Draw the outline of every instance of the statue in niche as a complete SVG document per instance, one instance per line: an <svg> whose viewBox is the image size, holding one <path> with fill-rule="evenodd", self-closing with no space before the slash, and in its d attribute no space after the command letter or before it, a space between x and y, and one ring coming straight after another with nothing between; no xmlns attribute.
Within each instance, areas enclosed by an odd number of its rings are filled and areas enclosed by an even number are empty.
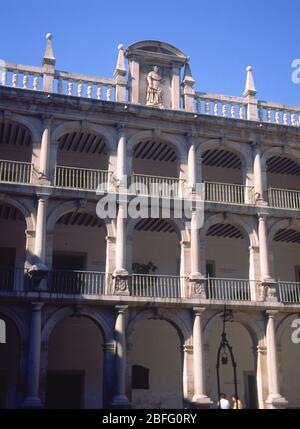
<svg viewBox="0 0 300 429"><path fill-rule="evenodd" d="M163 81L161 76L159 75L157 66L154 66L152 71L149 72L147 76L148 87L147 88L147 98L146 105L149 106L154 107L163 108L163 94L161 86L162 81Z"/></svg>

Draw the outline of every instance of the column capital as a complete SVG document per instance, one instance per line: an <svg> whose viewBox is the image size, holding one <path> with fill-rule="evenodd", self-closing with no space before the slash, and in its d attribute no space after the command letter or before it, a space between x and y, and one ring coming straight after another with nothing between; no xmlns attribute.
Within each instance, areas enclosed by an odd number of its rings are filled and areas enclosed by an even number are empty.
<svg viewBox="0 0 300 429"><path fill-rule="evenodd" d="M35 311L40 311L44 305L44 303L39 301L33 301L32 303L31 301L32 310Z"/></svg>
<svg viewBox="0 0 300 429"><path fill-rule="evenodd" d="M123 133L124 133L128 127L128 123L126 122L123 122L115 124L115 126L117 130L120 133L118 134Z"/></svg>
<svg viewBox="0 0 300 429"><path fill-rule="evenodd" d="M266 314L269 319L275 319L276 315L280 312L277 310L266 310Z"/></svg>
<svg viewBox="0 0 300 429"><path fill-rule="evenodd" d="M195 141L198 137L199 139L199 133L195 131L191 131L186 133L186 136L189 142L195 143Z"/></svg>
<svg viewBox="0 0 300 429"><path fill-rule="evenodd" d="M117 310L118 314L125 314L127 311L129 307L128 305L116 305L115 308Z"/></svg>
<svg viewBox="0 0 300 429"><path fill-rule="evenodd" d="M50 194L39 193L35 194L37 195L38 201L42 201L40 202L44 201L44 202L48 201L48 200L50 196Z"/></svg>
<svg viewBox="0 0 300 429"><path fill-rule="evenodd" d="M202 316L206 310L206 308L204 307L193 307L193 310L195 314L195 316Z"/></svg>
<svg viewBox="0 0 300 429"><path fill-rule="evenodd" d="M261 212L257 213L257 214L259 222L267 221L267 220L269 216L270 215L264 212Z"/></svg>
<svg viewBox="0 0 300 429"><path fill-rule="evenodd" d="M41 117L42 121L44 126L48 126L52 124L54 117L53 115L49 114L42 114Z"/></svg>

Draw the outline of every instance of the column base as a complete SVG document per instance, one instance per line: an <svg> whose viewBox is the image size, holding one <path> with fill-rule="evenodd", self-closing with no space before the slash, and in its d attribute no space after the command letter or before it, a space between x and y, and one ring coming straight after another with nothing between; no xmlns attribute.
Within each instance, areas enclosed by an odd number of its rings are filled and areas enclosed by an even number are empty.
<svg viewBox="0 0 300 429"><path fill-rule="evenodd" d="M288 404L288 402L284 397L279 394L277 395L269 395L267 400L266 401L267 408L272 409L283 409L287 408Z"/></svg>
<svg viewBox="0 0 300 429"><path fill-rule="evenodd" d="M116 409L131 408L128 399L125 395L117 395L113 398L111 406Z"/></svg>
<svg viewBox="0 0 300 429"><path fill-rule="evenodd" d="M23 408L37 409L44 408L44 406L40 399L41 398L35 397L26 397L22 405L22 409Z"/></svg>
<svg viewBox="0 0 300 429"><path fill-rule="evenodd" d="M193 399L192 397L192 402L195 407L195 408L204 409L211 408L214 403L212 402L210 398L204 395L194 395Z"/></svg>

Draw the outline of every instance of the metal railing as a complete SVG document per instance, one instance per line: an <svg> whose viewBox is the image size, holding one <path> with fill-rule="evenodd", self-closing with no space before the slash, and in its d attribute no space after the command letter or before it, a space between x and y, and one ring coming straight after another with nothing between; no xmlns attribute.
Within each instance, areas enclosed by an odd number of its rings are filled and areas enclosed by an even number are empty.
<svg viewBox="0 0 300 429"><path fill-rule="evenodd" d="M59 294L86 295L104 295L106 292L105 284L106 286L106 274L102 272L82 271L58 270L53 270L49 272L47 279L47 291L51 294Z"/></svg>
<svg viewBox="0 0 300 429"><path fill-rule="evenodd" d="M0 160L0 182L17 183L31 183L33 166L32 163L7 160Z"/></svg>
<svg viewBox="0 0 300 429"><path fill-rule="evenodd" d="M205 201L216 202L228 203L237 204L255 204L255 196L254 187L247 186L243 185L233 184L219 183L209 182L205 182Z"/></svg>
<svg viewBox="0 0 300 429"><path fill-rule="evenodd" d="M251 301L251 288L252 284L257 282L250 280L222 278L207 278L207 287L208 299L214 300L218 300L245 301Z"/></svg>
<svg viewBox="0 0 300 429"><path fill-rule="evenodd" d="M6 293L4 294L11 293L22 292L27 291L30 287L29 285L30 281L25 269L16 267L6 267L2 266L0 269L0 293Z"/></svg>
<svg viewBox="0 0 300 429"><path fill-rule="evenodd" d="M80 190L90 190L92 191L101 190L105 191L109 189L110 181L110 173L105 170L101 170L81 168L74 167L60 166L56 166L55 172L54 185L61 188L70 188Z"/></svg>
<svg viewBox="0 0 300 429"><path fill-rule="evenodd" d="M269 188L268 191L269 206L278 208L295 209L300 209L300 191L298 190L293 190L274 188Z"/></svg>
<svg viewBox="0 0 300 429"><path fill-rule="evenodd" d="M183 190L185 182L185 179L166 177L137 174L131 175L131 180L130 193L137 194L147 196L156 196L170 198L175 198L183 196Z"/></svg>
<svg viewBox="0 0 300 429"><path fill-rule="evenodd" d="M131 296L142 297L175 298L182 298L182 291L185 285L188 280L187 278L178 276L160 275L132 274L131 279Z"/></svg>
<svg viewBox="0 0 300 429"><path fill-rule="evenodd" d="M300 304L300 283L279 281L278 284L279 296L279 300L283 303L289 303Z"/></svg>

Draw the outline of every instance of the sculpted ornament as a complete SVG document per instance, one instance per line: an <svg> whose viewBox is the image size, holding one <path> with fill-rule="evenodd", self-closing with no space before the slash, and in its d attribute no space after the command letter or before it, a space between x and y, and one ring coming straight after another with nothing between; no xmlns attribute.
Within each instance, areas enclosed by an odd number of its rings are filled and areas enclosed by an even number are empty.
<svg viewBox="0 0 300 429"><path fill-rule="evenodd" d="M158 71L158 67L154 66L152 71L149 72L147 76L147 81L148 83L147 90L146 105L149 106L154 107L163 108L163 92L161 87L162 79Z"/></svg>

